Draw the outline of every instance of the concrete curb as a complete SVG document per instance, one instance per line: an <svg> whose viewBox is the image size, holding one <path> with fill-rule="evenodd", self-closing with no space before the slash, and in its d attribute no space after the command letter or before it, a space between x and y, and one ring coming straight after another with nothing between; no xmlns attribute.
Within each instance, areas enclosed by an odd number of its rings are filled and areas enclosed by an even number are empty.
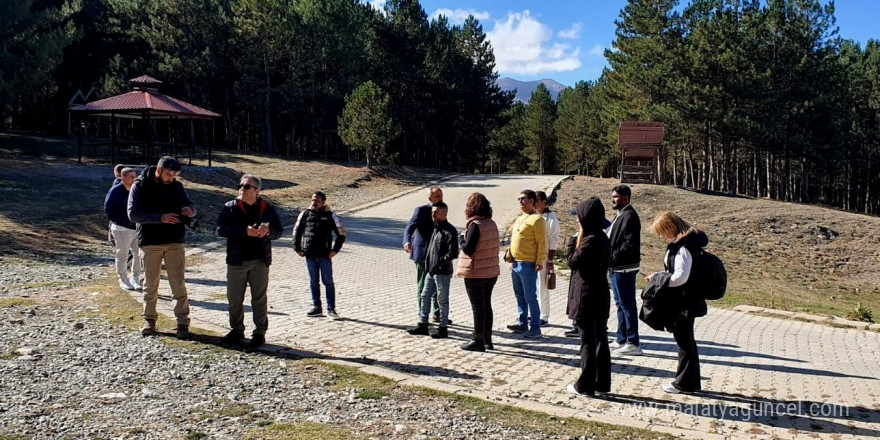
<svg viewBox="0 0 880 440"><path fill-rule="evenodd" d="M880 331L880 324L850 320L841 317L826 315L819 315L773 309L747 305L739 305L732 308L732 310L744 313L760 315L776 318L797 320L827 325L836 326L868 331Z"/></svg>

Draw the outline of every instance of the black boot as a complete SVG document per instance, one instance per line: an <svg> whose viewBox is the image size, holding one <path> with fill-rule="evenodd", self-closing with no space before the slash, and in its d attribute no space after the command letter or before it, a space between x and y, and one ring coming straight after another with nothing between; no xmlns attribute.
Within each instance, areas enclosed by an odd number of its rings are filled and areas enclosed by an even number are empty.
<svg viewBox="0 0 880 440"><path fill-rule="evenodd" d="M410 329L406 331L411 335L429 335L428 324L426 323L418 323L417 327Z"/></svg>
<svg viewBox="0 0 880 440"><path fill-rule="evenodd" d="M438 331L433 334L431 334L431 337L435 339L441 339L448 338L448 334L447 327L443 326L439 327L438 326Z"/></svg>
<svg viewBox="0 0 880 440"><path fill-rule="evenodd" d="M478 337L475 333L472 340L466 343L460 345L461 350L470 351L484 352L486 348L485 347L484 342L482 337Z"/></svg>
<svg viewBox="0 0 880 440"><path fill-rule="evenodd" d="M491 331L485 335L483 339L484 343L484 346L486 350L494 350L495 348L492 341L492 335Z"/></svg>

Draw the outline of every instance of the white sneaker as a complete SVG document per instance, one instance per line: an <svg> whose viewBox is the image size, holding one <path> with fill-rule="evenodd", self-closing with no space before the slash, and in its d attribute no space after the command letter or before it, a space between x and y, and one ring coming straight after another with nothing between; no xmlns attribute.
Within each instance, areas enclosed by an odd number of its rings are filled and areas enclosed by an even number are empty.
<svg viewBox="0 0 880 440"><path fill-rule="evenodd" d="M643 354L643 351L637 346L630 343L626 343L621 347L613 352L616 354L623 355L630 355L635 356Z"/></svg>
<svg viewBox="0 0 880 440"><path fill-rule="evenodd" d="M675 387L672 383L666 383L661 385L661 389L666 392L668 393L675 394L680 394L684 392L676 388Z"/></svg>
<svg viewBox="0 0 880 440"><path fill-rule="evenodd" d="M133 289L139 291L143 291L143 285L136 281L132 281L131 286L132 284Z"/></svg>
<svg viewBox="0 0 880 440"><path fill-rule="evenodd" d="M574 383L571 383L567 385L566 390L568 392L575 395L582 395L576 389Z"/></svg>
<svg viewBox="0 0 880 440"><path fill-rule="evenodd" d="M623 345L619 343L616 340L614 341L609 342L609 347L611 350L615 350L620 348L624 346Z"/></svg>
<svg viewBox="0 0 880 440"><path fill-rule="evenodd" d="M123 290L135 290L135 288L131 283L129 280L120 280L119 285Z"/></svg>

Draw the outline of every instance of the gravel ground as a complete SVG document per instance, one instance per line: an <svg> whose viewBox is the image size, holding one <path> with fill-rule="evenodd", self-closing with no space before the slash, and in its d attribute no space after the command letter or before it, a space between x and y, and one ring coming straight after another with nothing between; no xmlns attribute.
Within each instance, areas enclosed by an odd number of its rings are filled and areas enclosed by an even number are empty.
<svg viewBox="0 0 880 440"><path fill-rule="evenodd" d="M456 408L453 399L397 388L381 399L360 399L354 389L335 386L334 373L322 366L265 354L222 349L203 343L165 344L162 337L146 339L121 326L114 327L86 312L94 308L86 298L74 306L31 305L0 307L0 389L0 438L34 438L237 439L272 423L298 424L307 421L341 427L362 438L416 439L437 438L561 438L523 429L506 427L476 415L473 411Z"/></svg>

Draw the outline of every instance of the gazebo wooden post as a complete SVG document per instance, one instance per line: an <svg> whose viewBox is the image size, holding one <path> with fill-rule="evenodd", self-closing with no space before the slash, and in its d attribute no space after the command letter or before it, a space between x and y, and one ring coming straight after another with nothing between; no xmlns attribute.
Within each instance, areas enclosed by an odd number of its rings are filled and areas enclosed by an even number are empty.
<svg viewBox="0 0 880 440"><path fill-rule="evenodd" d="M115 165L117 162L116 158L117 156L117 136L116 125L117 121L115 115L115 113L111 113L110 123L111 139L111 143L110 147L111 153L111 162Z"/></svg>
<svg viewBox="0 0 880 440"><path fill-rule="evenodd" d="M76 128L77 136L77 141L78 163L82 165L82 147L83 127L82 118L80 117L77 124Z"/></svg>
<svg viewBox="0 0 880 440"><path fill-rule="evenodd" d="M195 143L194 136L194 126L193 119L189 117L189 165L192 165L193 152Z"/></svg>
<svg viewBox="0 0 880 440"><path fill-rule="evenodd" d="M152 134L151 119L149 111L144 112L145 116L145 122L146 122L145 126L147 131L146 136L147 149L152 155Z"/></svg>
<svg viewBox="0 0 880 440"><path fill-rule="evenodd" d="M214 143L216 139L215 134L215 126L213 118L210 122L211 124L211 141L208 146L208 166L210 167L212 166L211 161L212 163L212 148Z"/></svg>

